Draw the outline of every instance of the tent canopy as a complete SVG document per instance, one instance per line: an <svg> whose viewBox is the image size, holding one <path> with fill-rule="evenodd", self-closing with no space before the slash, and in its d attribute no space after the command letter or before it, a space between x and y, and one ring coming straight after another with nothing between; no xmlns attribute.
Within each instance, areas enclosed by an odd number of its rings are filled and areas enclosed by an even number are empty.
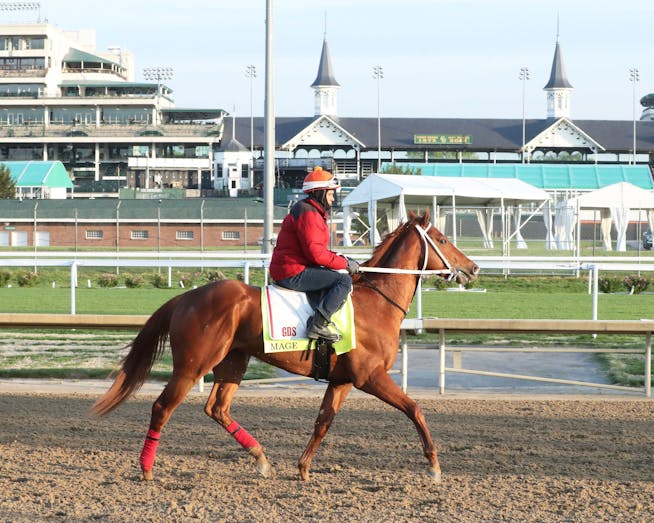
<svg viewBox="0 0 654 523"><path fill-rule="evenodd" d="M649 228L654 229L654 191L646 190L626 182L619 182L569 200L566 204L569 208L590 209L596 209L601 210L601 230L604 246L607 251L612 250L611 237L611 222L615 228L617 234L616 245L616 251L623 252L627 250L626 234L630 219L630 210L646 210ZM575 225L576 218L570 218L571 226ZM577 249L579 250L580 237L577 237Z"/></svg>
<svg viewBox="0 0 654 523"><path fill-rule="evenodd" d="M445 231L445 217L442 213L443 208L452 207L452 216L456 216L456 207L471 208L475 207L485 246L492 247L493 212L499 207L503 218L503 228L502 235L506 244L511 236L515 236L520 248L527 248L520 234L520 229L524 224L521 219L519 205L523 203L535 202L541 207L550 200L549 193L517 179L460 178L411 175L373 174L368 177L343 199L344 229L344 240L346 245L350 245L350 209L354 207L368 207L368 228L371 244L376 244L381 236L377 230L378 210L383 209L390 231L407 218L407 209L433 207L432 220L440 230ZM510 224L504 230L504 210L510 207L519 207L514 216L515 225L513 234L510 233ZM452 239L456 245L456 231L455 220L452 220Z"/></svg>
<svg viewBox="0 0 654 523"><path fill-rule="evenodd" d="M646 190L626 182L620 182L582 195L576 198L579 208L597 208L595 209L610 208L647 209L654 209L654 191Z"/></svg>
<svg viewBox="0 0 654 523"><path fill-rule="evenodd" d="M381 174L371 174L343 199L343 206L352 207L367 206L371 201L391 202L403 196L407 205L431 205L435 196L439 205L476 206L486 206L515 205L528 202L541 202L549 200L548 193L518 179L500 178L463 178Z"/></svg>

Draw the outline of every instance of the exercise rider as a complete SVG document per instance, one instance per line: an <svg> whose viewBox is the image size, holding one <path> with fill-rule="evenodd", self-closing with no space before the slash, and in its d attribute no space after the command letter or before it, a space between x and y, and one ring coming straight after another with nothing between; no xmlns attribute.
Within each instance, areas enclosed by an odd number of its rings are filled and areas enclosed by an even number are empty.
<svg viewBox="0 0 654 523"><path fill-rule="evenodd" d="M358 271L359 265L356 261L329 250L328 212L332 205L335 197L335 191L340 185L334 176L320 167L316 168L306 176L302 188L307 197L294 204L283 221L272 256L270 267L270 275L277 285L297 291L323 291L322 296L314 315L307 324L307 337L311 339L323 338L329 341L337 341L339 337L327 329L331 317L344 303L352 288L352 275Z"/></svg>

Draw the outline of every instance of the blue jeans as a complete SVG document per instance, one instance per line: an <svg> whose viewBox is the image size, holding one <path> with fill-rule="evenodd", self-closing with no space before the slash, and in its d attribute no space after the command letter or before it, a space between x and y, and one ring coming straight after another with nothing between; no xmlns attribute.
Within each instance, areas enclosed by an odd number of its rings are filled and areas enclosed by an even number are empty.
<svg viewBox="0 0 654 523"><path fill-rule="evenodd" d="M275 282L278 286L293 290L306 292L311 291L324 291L320 300L316 308L325 318L330 319L333 314L345 303L347 296L352 291L352 280L350 275L348 274L321 267L307 267L304 271L292 277Z"/></svg>

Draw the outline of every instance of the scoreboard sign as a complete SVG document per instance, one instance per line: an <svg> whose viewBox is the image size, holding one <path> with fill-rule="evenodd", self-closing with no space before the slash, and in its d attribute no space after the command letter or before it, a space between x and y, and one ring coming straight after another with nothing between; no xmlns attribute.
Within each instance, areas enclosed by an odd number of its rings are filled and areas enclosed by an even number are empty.
<svg viewBox="0 0 654 523"><path fill-rule="evenodd" d="M418 134L414 136L414 144L419 145L429 145L427 144L436 145L468 145L472 144L472 135L435 134Z"/></svg>

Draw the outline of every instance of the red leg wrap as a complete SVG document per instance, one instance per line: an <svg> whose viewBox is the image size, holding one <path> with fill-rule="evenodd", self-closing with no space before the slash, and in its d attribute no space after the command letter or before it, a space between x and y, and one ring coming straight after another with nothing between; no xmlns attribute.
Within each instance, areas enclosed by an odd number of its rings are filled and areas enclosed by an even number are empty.
<svg viewBox="0 0 654 523"><path fill-rule="evenodd" d="M229 425L226 429L242 447L246 450L248 450L255 447L259 447L260 445L256 439L243 428L235 421Z"/></svg>
<svg viewBox="0 0 654 523"><path fill-rule="evenodd" d="M141 454L140 461L141 467L143 471L147 471L152 470L155 459L156 451L158 446L161 433L150 429L147 434L145 440Z"/></svg>

